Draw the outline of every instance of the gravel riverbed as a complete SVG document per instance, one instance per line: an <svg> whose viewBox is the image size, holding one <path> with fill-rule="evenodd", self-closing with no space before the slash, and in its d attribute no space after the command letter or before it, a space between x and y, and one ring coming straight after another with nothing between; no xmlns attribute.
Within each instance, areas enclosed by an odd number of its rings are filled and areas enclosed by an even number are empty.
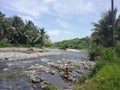
<svg viewBox="0 0 120 90"><path fill-rule="evenodd" d="M90 72L90 69L94 67L95 63L91 61L89 61L89 55L88 51L84 50L67 49L67 50L50 49L28 48L0 48L0 78L0 90L8 88L8 90L18 90L16 89L23 90L28 90L26 89L30 88L30 90L47 90L45 89L49 83L52 83L57 86L61 88L63 89L61 90L72 90L72 87L75 83L78 77L80 77ZM17 89L16 84L17 83L19 83L19 87ZM10 80L11 78L12 80L12 81ZM24 82L24 86L23 84Z"/></svg>

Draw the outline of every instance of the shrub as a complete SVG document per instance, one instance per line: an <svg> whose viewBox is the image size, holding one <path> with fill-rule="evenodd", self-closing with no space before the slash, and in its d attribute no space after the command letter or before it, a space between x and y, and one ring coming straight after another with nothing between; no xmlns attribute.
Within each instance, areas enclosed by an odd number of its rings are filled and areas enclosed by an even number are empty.
<svg viewBox="0 0 120 90"><path fill-rule="evenodd" d="M96 76L92 77L94 78L88 79L87 80L84 84L80 85L81 84L76 84L75 88L72 90L120 90L120 66L115 64L108 64L106 65L99 70L97 74L94 75Z"/></svg>
<svg viewBox="0 0 120 90"><path fill-rule="evenodd" d="M0 47L12 47L12 44L9 43L5 41L0 41Z"/></svg>
<svg viewBox="0 0 120 90"><path fill-rule="evenodd" d="M116 46L115 47L115 51L118 57L120 57L120 42L117 42Z"/></svg>
<svg viewBox="0 0 120 90"><path fill-rule="evenodd" d="M113 48L106 48L104 51L102 56L101 57L102 62L108 63L112 63L116 61L118 59L115 51ZM104 60L104 61L103 62L103 60Z"/></svg>
<svg viewBox="0 0 120 90"><path fill-rule="evenodd" d="M94 59L95 61L97 57L102 55L103 49L103 47L101 46L95 46L95 45L89 50L90 56L90 60L94 61Z"/></svg>
<svg viewBox="0 0 120 90"><path fill-rule="evenodd" d="M84 83L86 79L87 80L89 77L89 75L85 75L79 78L77 83L80 84Z"/></svg>
<svg viewBox="0 0 120 90"><path fill-rule="evenodd" d="M104 48L106 49L102 50L103 51L99 53L101 54L99 58L96 59L96 63L95 67L91 70L90 77L92 77L105 65L111 63L115 63L119 61L115 51L113 48Z"/></svg>

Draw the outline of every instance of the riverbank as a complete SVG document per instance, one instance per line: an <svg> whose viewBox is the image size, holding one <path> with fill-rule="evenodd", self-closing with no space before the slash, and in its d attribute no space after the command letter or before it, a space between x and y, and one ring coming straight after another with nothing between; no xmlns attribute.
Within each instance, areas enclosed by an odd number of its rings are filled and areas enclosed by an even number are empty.
<svg viewBox="0 0 120 90"><path fill-rule="evenodd" d="M10 76L12 78L15 80L15 77L19 78L20 81L22 79L21 76L25 75L28 79L28 81L23 80L24 83L28 83L26 85L30 84L30 88L41 88L41 89L45 88L50 84L48 83L52 83L61 88L63 89L61 90L72 90L69 88L74 85L78 77L82 76L90 72L90 69L94 67L95 63L90 61L89 60L89 56L88 51L84 50L80 50L70 49L66 50L50 49L44 49L32 48L34 49L26 48L1 48L0 51L0 68L1 72L0 76L1 76L0 80L3 81L0 83L7 82L3 80L5 80L6 78L10 83L14 83L8 80ZM1 85L0 89L1 88L5 89L4 88L4 85ZM22 90L23 90L24 86L23 88L21 84L21 86ZM32 86L32 84L36 85L37 86ZM7 84L5 87L8 86ZM19 72L19 76L18 74ZM67 83L66 81L67 79ZM20 82L19 80L18 82Z"/></svg>
<svg viewBox="0 0 120 90"><path fill-rule="evenodd" d="M0 59L3 60L11 60L9 61L18 60L22 60L27 59L38 58L42 56L57 55L59 55L63 53L64 52L57 52L59 53L51 52L50 53L50 49L46 49L32 48L0 48Z"/></svg>
<svg viewBox="0 0 120 90"><path fill-rule="evenodd" d="M46 49L32 48L0 48L0 60L21 60L34 58L38 58L44 56L56 55L65 54L67 52L80 52L80 50L71 49L65 50L67 51L55 49ZM55 52L58 51L60 52ZM82 49L81 51L83 51Z"/></svg>

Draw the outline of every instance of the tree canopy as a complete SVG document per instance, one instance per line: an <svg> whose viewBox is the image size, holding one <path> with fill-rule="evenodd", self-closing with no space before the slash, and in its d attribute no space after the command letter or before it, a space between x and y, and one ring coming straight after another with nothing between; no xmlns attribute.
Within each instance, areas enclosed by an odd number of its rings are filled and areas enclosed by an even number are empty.
<svg viewBox="0 0 120 90"><path fill-rule="evenodd" d="M26 44L33 45L38 44L42 46L47 45L49 45L50 42L49 37L46 33L47 32L43 29L45 28L38 28L37 25L36 27L32 21L28 20L23 21L22 18L16 15L11 17L5 17L5 13L4 15L1 11L0 13L0 41L5 41L9 43L16 44L16 43L21 44Z"/></svg>
<svg viewBox="0 0 120 90"><path fill-rule="evenodd" d="M111 10L103 13L101 19L97 22L99 23L93 23L94 27L92 30L93 30L93 32L91 36L93 40L97 45L100 44L106 47L108 47L112 46L113 41L112 37L113 33L112 28L112 11ZM117 9L114 9L115 24L115 31L114 32L115 42L118 40L120 40L120 15L117 17L116 18L117 13Z"/></svg>

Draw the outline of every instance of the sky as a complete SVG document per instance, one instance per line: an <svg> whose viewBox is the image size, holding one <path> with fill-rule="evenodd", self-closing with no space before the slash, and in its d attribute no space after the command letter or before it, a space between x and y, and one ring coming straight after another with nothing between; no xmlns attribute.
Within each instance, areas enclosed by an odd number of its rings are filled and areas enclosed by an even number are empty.
<svg viewBox="0 0 120 90"><path fill-rule="evenodd" d="M40 28L45 28L45 30L50 37L50 38L52 41L53 42L70 39L77 38L82 38L91 35L93 26L92 24L93 22L97 22L100 18L101 17L101 13L106 11L109 10L110 10L111 0L0 0L0 11L5 14L6 14L6 17L10 17L14 15L18 15L19 16L24 20L32 20L36 26L37 26ZM114 0L115 4L115 8L116 6L118 10L118 14L120 14L120 0Z"/></svg>

